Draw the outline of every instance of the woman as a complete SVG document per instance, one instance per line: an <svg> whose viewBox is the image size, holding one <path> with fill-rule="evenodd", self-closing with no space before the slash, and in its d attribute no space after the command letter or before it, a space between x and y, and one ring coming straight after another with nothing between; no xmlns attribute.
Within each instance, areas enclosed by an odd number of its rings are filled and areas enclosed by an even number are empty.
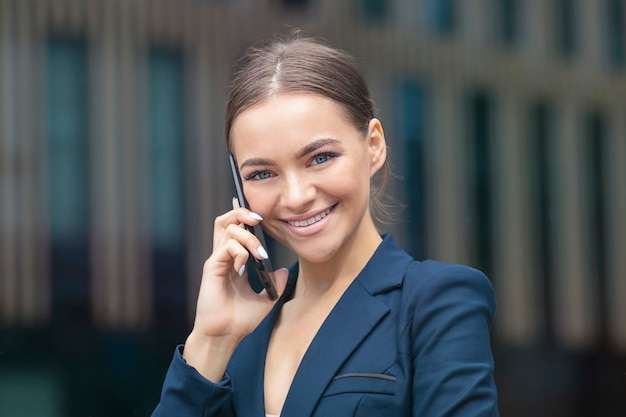
<svg viewBox="0 0 626 417"><path fill-rule="evenodd" d="M379 235L371 213L372 176L386 169L386 142L381 122L375 118L368 88L349 55L314 40L296 37L248 50L227 102L226 135L229 149L238 164L250 210L236 206L215 220L213 252L205 263L194 326L184 345L177 348L154 416L431 416L498 416L489 331L495 308L494 291L483 273L467 267L430 261L417 262L399 248L390 235ZM265 231L296 253L299 261L288 270L275 270L274 279L280 298L275 302L249 288L245 267L249 253L261 260L268 255L257 238L242 227L261 223Z"/></svg>

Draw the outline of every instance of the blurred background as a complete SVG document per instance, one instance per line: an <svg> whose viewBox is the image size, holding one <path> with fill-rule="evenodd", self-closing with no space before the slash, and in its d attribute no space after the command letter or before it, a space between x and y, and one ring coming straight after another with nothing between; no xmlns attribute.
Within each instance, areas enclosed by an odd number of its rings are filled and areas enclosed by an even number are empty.
<svg viewBox="0 0 626 417"><path fill-rule="evenodd" d="M203 260L210 254L213 218L228 209L233 192L226 159L223 130L224 104L235 61L246 46L262 38L298 27L356 55L369 83L389 142L392 166L398 176L389 187L390 195L407 205L389 229L413 257L464 263L485 270L497 291L498 309L492 340L502 416L625 417L626 405L626 0L0 0L0 416L146 416L154 409L175 345L184 341L191 327ZM281 247L273 246L274 265L287 265L293 258Z"/></svg>

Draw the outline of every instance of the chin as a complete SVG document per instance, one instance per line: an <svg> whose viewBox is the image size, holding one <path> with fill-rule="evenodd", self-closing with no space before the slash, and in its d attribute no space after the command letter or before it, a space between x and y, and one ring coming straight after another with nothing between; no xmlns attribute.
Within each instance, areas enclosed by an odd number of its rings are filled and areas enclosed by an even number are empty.
<svg viewBox="0 0 626 417"><path fill-rule="evenodd" d="M314 264L320 264L330 260L332 257L332 255L326 256L321 255L323 256L318 255L314 256L310 256L300 255L298 253L298 258L302 261L306 261L307 263Z"/></svg>
<svg viewBox="0 0 626 417"><path fill-rule="evenodd" d="M311 244L307 245L298 245L298 247L292 249L300 259L310 263L317 263L317 264L326 262L330 260L335 256L337 252L337 248L332 247L328 247L327 244L323 247L320 245Z"/></svg>

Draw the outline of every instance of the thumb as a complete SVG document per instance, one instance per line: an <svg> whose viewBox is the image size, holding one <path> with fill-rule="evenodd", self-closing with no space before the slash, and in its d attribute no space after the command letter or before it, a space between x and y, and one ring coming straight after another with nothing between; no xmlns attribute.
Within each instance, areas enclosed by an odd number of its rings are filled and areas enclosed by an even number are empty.
<svg viewBox="0 0 626 417"><path fill-rule="evenodd" d="M274 271L273 273L274 283L280 299L285 289L288 280L289 272L287 268L281 268Z"/></svg>

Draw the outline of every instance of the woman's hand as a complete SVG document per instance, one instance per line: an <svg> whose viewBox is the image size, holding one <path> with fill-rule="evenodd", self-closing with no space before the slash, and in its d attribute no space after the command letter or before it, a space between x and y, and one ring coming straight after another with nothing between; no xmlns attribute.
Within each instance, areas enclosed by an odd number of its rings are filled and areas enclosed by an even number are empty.
<svg viewBox="0 0 626 417"><path fill-rule="evenodd" d="M187 339L183 355L186 360L208 379L217 382L222 376L232 353L240 341L254 330L276 302L269 299L265 290L258 294L250 287L245 267L250 253L258 259L264 259L267 255L257 238L243 227L244 223L253 226L259 223L262 217L244 208L236 208L216 218L214 230L213 252L204 265L193 330ZM283 292L287 282L288 272L283 269L273 272L276 289L280 295Z"/></svg>

